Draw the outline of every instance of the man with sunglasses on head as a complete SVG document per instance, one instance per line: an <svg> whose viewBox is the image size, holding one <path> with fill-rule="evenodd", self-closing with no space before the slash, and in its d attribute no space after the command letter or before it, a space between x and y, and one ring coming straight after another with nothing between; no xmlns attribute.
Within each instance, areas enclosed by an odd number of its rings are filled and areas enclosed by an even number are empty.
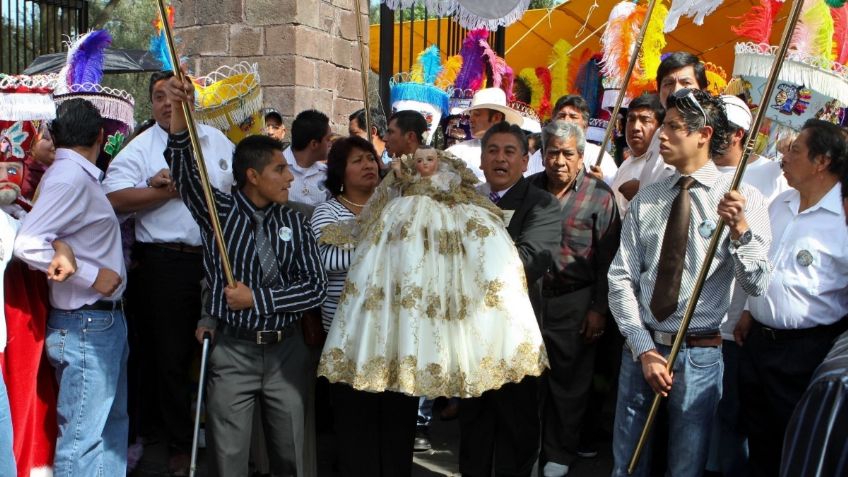
<svg viewBox="0 0 848 477"><path fill-rule="evenodd" d="M771 237L765 199L753 188L743 184L738 191L729 192L732 176L720 173L711 159L727 149L728 120L722 99L697 90L683 89L668 95L667 109L659 139L663 160L675 168L673 175L644 188L632 201L621 232L621 246L609 269L609 306L627 343L621 364L613 444L614 476L624 476L643 427L655 392L667 397L669 429L668 472L675 476L699 476L703 471L708 451L709 431L721 392L722 364L720 324L726 315L734 280L750 295L761 295L768 285L770 266L767 257ZM672 371L668 372L666 359L694 291L694 286L719 219L726 222L710 269ZM633 475L649 475L652 447L649 441Z"/></svg>

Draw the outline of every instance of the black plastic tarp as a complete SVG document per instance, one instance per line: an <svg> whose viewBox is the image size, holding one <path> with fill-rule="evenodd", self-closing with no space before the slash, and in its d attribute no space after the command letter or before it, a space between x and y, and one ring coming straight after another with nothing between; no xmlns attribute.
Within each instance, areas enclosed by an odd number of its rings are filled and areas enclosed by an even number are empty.
<svg viewBox="0 0 848 477"><path fill-rule="evenodd" d="M120 49L106 48L104 54L104 74L151 72L161 70L162 66L159 60L155 58L146 50ZM42 55L38 57L22 72L27 75L58 73L67 62L67 52Z"/></svg>

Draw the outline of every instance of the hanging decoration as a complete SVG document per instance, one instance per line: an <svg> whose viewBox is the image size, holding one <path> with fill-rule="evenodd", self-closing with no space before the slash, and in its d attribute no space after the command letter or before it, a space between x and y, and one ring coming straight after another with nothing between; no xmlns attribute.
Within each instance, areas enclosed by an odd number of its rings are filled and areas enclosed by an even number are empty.
<svg viewBox="0 0 848 477"><path fill-rule="evenodd" d="M484 28L493 31L502 26L507 26L521 19L528 8L531 0L382 0L383 4L393 10L409 8L415 5L422 5L426 7L429 13L438 16L454 16L457 22L466 29L473 29Z"/></svg>
<svg viewBox="0 0 848 477"><path fill-rule="evenodd" d="M742 21L739 25L731 27L731 31L738 35L749 39L755 43L759 44L761 43L768 44L778 11L783 4L783 0L761 0L761 4L753 7L744 15L740 17Z"/></svg>
<svg viewBox="0 0 848 477"><path fill-rule="evenodd" d="M668 33L676 29L680 18L684 16L689 17L693 17L693 22L697 25L703 25L705 17L711 14L722 4L724 0L672 0L665 23L664 31Z"/></svg>

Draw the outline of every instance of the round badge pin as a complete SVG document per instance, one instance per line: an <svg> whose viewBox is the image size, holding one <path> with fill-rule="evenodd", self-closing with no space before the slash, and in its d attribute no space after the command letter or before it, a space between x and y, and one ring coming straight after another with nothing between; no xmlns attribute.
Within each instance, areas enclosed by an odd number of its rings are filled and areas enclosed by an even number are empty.
<svg viewBox="0 0 848 477"><path fill-rule="evenodd" d="M286 226L284 226L279 229L278 234L279 238L284 241L287 242L291 240L292 236L292 229Z"/></svg>
<svg viewBox="0 0 848 477"><path fill-rule="evenodd" d="M810 266L814 262L814 258L811 252L807 250L802 250L797 253L796 259L799 265L806 267Z"/></svg>
<svg viewBox="0 0 848 477"><path fill-rule="evenodd" d="M221 170L225 171L228 169L228 165L226 160L223 158L221 158L218 163Z"/></svg>
<svg viewBox="0 0 848 477"><path fill-rule="evenodd" d="M707 238L711 237L717 226L716 222L711 219L707 219L700 224L698 228L698 232L703 238Z"/></svg>

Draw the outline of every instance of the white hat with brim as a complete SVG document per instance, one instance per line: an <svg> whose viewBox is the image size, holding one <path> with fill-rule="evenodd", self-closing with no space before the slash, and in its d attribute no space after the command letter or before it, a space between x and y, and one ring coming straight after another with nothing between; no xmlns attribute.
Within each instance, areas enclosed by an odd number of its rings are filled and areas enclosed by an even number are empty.
<svg viewBox="0 0 848 477"><path fill-rule="evenodd" d="M502 89L498 88L487 88L479 90L475 93L470 106L461 113L469 115L471 111L477 109L488 109L500 112L504 115L507 122L514 125L522 126L523 118L518 112L507 106L506 95Z"/></svg>
<svg viewBox="0 0 848 477"><path fill-rule="evenodd" d="M736 96L730 95L722 95L721 98L725 106L728 121L748 132L750 130L753 120L751 111L745 102Z"/></svg>

